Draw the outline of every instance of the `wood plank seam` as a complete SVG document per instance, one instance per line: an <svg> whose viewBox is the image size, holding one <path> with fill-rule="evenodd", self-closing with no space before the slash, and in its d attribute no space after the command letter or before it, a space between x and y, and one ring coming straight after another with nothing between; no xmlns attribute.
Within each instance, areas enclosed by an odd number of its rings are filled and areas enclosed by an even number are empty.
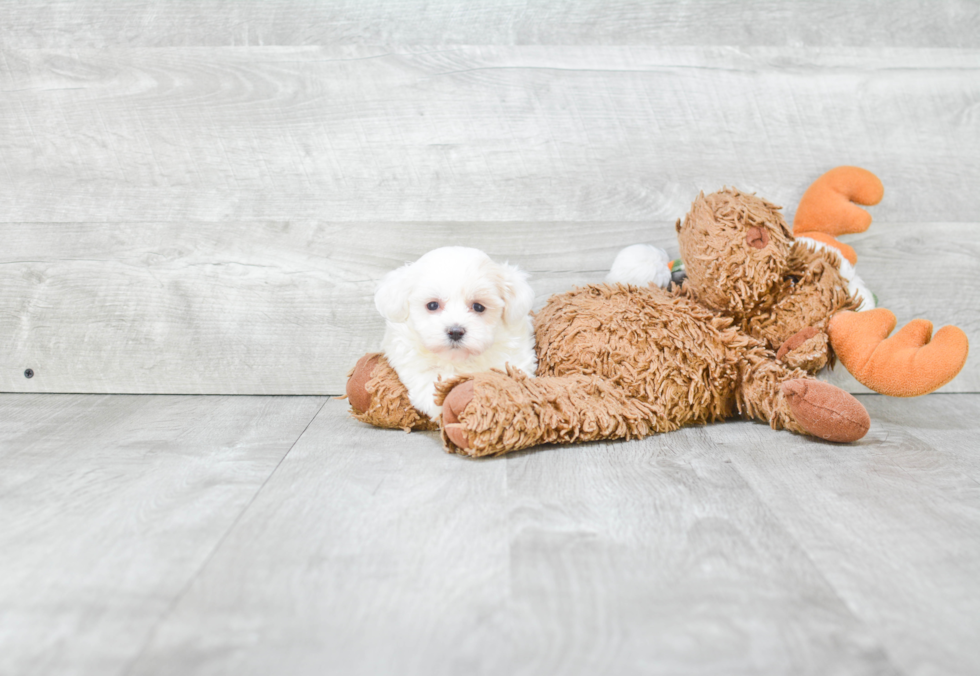
<svg viewBox="0 0 980 676"><path fill-rule="evenodd" d="M306 432L323 409L330 398L326 396L320 406L265 479L217 541L206 557L171 601L165 610L147 633L146 637L139 649L131 658L122 670L122 674L130 674L148 647L152 642L159 628L165 621L192 587L195 581L208 566L229 536L244 516L287 457Z"/></svg>

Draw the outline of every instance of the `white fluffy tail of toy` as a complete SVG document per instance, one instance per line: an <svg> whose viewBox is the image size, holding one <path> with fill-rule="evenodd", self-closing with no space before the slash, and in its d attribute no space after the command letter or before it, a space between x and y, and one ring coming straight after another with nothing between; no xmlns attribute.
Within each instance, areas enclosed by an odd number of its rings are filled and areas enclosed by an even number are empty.
<svg viewBox="0 0 980 676"><path fill-rule="evenodd" d="M639 244L624 248L617 255L605 280L609 283L620 283L641 286L652 284L665 289L671 281L670 258L664 250L647 244Z"/></svg>

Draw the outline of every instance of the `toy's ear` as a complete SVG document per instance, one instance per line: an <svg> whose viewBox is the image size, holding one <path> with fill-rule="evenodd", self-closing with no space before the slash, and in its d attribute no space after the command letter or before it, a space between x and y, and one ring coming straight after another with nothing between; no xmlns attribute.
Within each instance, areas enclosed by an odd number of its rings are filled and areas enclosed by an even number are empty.
<svg viewBox="0 0 980 676"><path fill-rule="evenodd" d="M396 323L401 323L407 321L409 314L409 308L408 304L411 287L410 281L412 265L405 265L386 274L379 284L375 296L375 305L379 312L386 320Z"/></svg>
<svg viewBox="0 0 980 676"><path fill-rule="evenodd" d="M499 281L498 279L498 288L500 295L504 302L503 319L506 324L513 325L525 319L531 311L534 300L534 292L527 280L529 275L516 267L508 264L498 265Z"/></svg>

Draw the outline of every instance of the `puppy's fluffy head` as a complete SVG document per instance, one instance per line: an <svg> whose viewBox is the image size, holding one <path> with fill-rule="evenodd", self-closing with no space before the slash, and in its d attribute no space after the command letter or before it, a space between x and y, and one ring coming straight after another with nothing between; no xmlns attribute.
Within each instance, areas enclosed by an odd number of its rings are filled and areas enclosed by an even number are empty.
<svg viewBox="0 0 980 676"><path fill-rule="evenodd" d="M449 361L463 361L481 354L491 346L500 328L514 328L527 321L534 297L525 273L510 265L496 263L480 250L463 247L445 247L428 252L416 262L390 272L383 279L375 295L375 305L388 322L407 325L413 329L424 348Z"/></svg>

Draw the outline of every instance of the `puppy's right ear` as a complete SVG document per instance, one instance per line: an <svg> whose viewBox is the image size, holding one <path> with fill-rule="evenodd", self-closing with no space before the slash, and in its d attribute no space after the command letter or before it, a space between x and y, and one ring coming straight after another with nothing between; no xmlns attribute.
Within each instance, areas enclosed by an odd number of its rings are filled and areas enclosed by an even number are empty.
<svg viewBox="0 0 980 676"><path fill-rule="evenodd" d="M509 325L516 325L520 322L525 320L530 312L535 298L533 290L527 280L529 275L515 266L504 263L497 266L499 277L498 287L500 295L504 302L504 309L503 318L505 323Z"/></svg>
<svg viewBox="0 0 980 676"><path fill-rule="evenodd" d="M409 308L408 304L410 289L409 279L411 272L411 265L405 265L386 274L380 283L375 294L375 305L382 316L388 321L399 323L407 321L409 316Z"/></svg>

